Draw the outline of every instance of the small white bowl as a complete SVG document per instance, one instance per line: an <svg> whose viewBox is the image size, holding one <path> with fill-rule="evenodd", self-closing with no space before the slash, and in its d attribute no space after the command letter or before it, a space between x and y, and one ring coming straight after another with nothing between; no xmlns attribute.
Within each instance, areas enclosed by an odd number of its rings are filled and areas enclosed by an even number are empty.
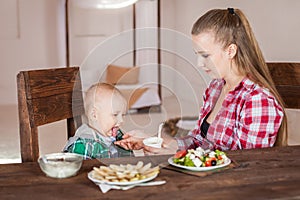
<svg viewBox="0 0 300 200"><path fill-rule="evenodd" d="M53 154L48 154L40 157L38 160L39 165L41 169L47 176L55 178L65 178L70 177L76 175L79 170L81 167L83 159L83 156L78 154L72 153L51 153Z"/></svg>
<svg viewBox="0 0 300 200"><path fill-rule="evenodd" d="M156 137L150 137L143 140L144 145L157 148L161 148L163 140L162 138Z"/></svg>

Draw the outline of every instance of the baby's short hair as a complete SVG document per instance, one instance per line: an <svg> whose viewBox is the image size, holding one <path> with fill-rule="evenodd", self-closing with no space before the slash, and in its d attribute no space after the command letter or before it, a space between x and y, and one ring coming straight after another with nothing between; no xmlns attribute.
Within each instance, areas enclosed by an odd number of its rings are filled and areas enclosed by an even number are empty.
<svg viewBox="0 0 300 200"><path fill-rule="evenodd" d="M106 92L107 93L111 92L111 93L115 92L120 95L123 96L119 89L118 89L113 85L107 83L102 82L96 83L89 87L84 96L84 103L85 113L88 114L89 112L93 107L94 106L97 99L97 96L104 96Z"/></svg>

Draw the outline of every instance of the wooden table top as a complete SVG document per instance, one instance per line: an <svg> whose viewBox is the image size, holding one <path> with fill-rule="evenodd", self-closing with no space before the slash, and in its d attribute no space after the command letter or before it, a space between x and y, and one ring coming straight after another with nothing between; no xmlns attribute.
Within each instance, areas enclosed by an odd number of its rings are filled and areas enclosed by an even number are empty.
<svg viewBox="0 0 300 200"><path fill-rule="evenodd" d="M235 168L231 168L202 177L190 175L162 168L160 174L155 180L167 180L166 184L158 186L138 187L125 191L117 190L111 190L104 194L100 190L96 185L87 178L87 174L94 166L98 166L102 163L109 164L111 163L124 164L128 163L135 164L141 159L145 163L151 162L155 165L166 162L170 155L153 156L130 158L105 159L84 161L83 165L78 174L74 177L63 179L56 179L45 176L39 167L38 163L34 162L11 164L4 164L0 165L0 199L41 199L45 200L52 199L116 199L153 199L157 200L162 199L251 199L300 199L300 146L292 146L288 147L277 147L251 150L227 151L228 157L237 162L239 166Z"/></svg>

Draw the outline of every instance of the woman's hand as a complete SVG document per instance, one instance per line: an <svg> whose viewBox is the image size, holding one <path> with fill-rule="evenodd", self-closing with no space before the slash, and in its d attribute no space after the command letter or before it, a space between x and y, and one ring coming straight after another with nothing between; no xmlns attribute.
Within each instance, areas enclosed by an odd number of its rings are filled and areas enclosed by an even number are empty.
<svg viewBox="0 0 300 200"><path fill-rule="evenodd" d="M175 154L178 148L177 142L174 138L167 134L162 134L163 141L162 146L161 148L157 148L146 146L144 145L143 151L144 149L144 154L146 155L161 154L159 155L166 154Z"/></svg>
<svg viewBox="0 0 300 200"><path fill-rule="evenodd" d="M118 145L127 150L139 150L143 149L145 155L162 154L175 154L178 148L177 142L172 136L163 133L162 136L163 139L162 148L156 148L144 145L142 140L144 140L146 135L144 133L140 133L136 131L133 131L126 133L123 135L123 139L115 142L116 145Z"/></svg>
<svg viewBox="0 0 300 200"><path fill-rule="evenodd" d="M144 148L143 141L144 138L140 137L132 136L135 134L133 133L128 132L123 135L123 139L118 141L116 141L113 143L127 150L139 150L143 148Z"/></svg>

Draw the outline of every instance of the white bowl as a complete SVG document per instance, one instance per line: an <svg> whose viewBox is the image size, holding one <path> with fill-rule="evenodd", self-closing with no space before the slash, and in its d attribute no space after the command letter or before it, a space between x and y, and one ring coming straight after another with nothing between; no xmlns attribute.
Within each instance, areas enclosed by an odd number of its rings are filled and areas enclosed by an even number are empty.
<svg viewBox="0 0 300 200"><path fill-rule="evenodd" d="M162 138L156 137L150 137L143 140L144 145L157 148L161 148L163 140Z"/></svg>
<svg viewBox="0 0 300 200"><path fill-rule="evenodd" d="M72 153L51 153L53 154L48 154L40 157L38 160L39 165L41 169L47 176L55 178L65 178L70 177L76 175L79 170L81 167L83 159L83 156L78 154Z"/></svg>

